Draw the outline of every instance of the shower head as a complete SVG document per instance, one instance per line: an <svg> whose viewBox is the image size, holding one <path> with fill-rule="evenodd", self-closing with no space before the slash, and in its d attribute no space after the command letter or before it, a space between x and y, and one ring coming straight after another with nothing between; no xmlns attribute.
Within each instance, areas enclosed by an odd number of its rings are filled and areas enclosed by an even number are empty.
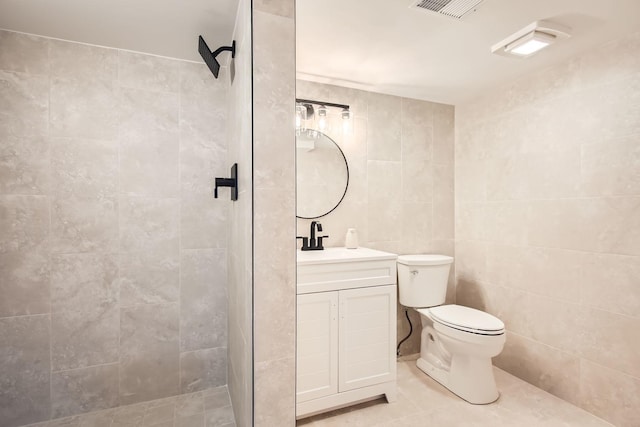
<svg viewBox="0 0 640 427"><path fill-rule="evenodd" d="M216 51L211 51L202 36L199 36L199 43L198 50L204 61L209 68L213 74L215 78L218 78L219 73L220 65L216 58L218 54L224 51L231 51L232 58L236 57L235 56L235 41L232 42L232 46L219 47Z"/></svg>

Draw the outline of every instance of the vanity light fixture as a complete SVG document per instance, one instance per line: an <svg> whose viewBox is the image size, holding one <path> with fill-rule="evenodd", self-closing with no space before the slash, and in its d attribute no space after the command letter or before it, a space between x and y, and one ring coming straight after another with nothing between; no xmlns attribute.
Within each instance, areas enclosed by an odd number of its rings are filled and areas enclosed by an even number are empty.
<svg viewBox="0 0 640 427"><path fill-rule="evenodd" d="M301 127L303 123L307 120L307 108L301 104L296 104L296 127L297 129Z"/></svg>
<svg viewBox="0 0 640 427"><path fill-rule="evenodd" d="M321 135L315 130L315 136L308 132L306 121L313 118L316 112L317 111L318 120L317 124L318 130L322 132L326 129L327 123L328 107L337 108L341 108L341 116L343 120L343 129L348 129L348 122L351 116L350 110L350 106L346 104L341 104L297 98L296 101L296 133L299 134L306 132L310 138L318 137ZM314 107L314 105L318 106L317 110Z"/></svg>
<svg viewBox="0 0 640 427"><path fill-rule="evenodd" d="M317 109L318 115L318 127L320 131L324 131L326 127L326 122L327 110L326 106L322 105Z"/></svg>
<svg viewBox="0 0 640 427"><path fill-rule="evenodd" d="M301 105L307 107L307 117L310 118L313 116L314 112L313 104L318 106L318 115L322 115L321 111L324 110L325 116L327 112L327 107L341 108L343 113L343 118L345 118L344 111L350 112L350 106L346 104L340 104L328 102L319 101L296 98L296 106Z"/></svg>
<svg viewBox="0 0 640 427"><path fill-rule="evenodd" d="M553 43L559 39L570 37L570 28L549 21L541 20L536 21L506 38L500 42L495 44L491 48L491 52L499 55L524 58L530 56Z"/></svg>

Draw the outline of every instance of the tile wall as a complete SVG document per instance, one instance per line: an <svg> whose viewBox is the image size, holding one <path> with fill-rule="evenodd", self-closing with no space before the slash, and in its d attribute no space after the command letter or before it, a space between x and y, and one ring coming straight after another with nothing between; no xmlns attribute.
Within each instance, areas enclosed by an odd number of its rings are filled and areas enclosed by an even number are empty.
<svg viewBox="0 0 640 427"><path fill-rule="evenodd" d="M504 320L508 333L505 351L494 361L498 366L619 426L640 426L640 211L640 32L593 49L564 63L528 76L456 109L455 196L457 302L489 311Z"/></svg>
<svg viewBox="0 0 640 427"><path fill-rule="evenodd" d="M326 242L326 246L344 246L347 228L357 228L360 246L402 254L439 253L453 256L454 210L453 180L454 172L454 110L453 106L298 80L296 89L298 98L348 104L352 113L350 122L345 129L339 110L330 109L327 134L341 147L348 162L350 178L345 198L333 212L318 219L323 225L324 233L330 236ZM420 316L410 310L414 331L411 338L402 345L401 350L404 355L418 353L420 341ZM398 340L404 338L409 330L403 309L398 306ZM309 235L310 220L297 219L298 235ZM455 293L452 267L447 301L453 302Z"/></svg>
<svg viewBox="0 0 640 427"><path fill-rule="evenodd" d="M147 55L0 31L0 310L0 426L7 427L195 391L227 384L227 232L229 201L211 198L212 177L228 175L226 128L227 82L223 79L215 80L204 65Z"/></svg>
<svg viewBox="0 0 640 427"><path fill-rule="evenodd" d="M295 301L295 131L294 127L295 95L295 43L294 0L255 0L253 4L253 98L254 213L253 217L254 273L254 389L255 427L295 426Z"/></svg>

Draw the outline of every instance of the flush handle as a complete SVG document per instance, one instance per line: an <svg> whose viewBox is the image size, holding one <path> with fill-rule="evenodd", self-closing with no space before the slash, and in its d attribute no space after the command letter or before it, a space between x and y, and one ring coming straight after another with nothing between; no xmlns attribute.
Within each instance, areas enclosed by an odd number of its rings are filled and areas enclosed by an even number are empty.
<svg viewBox="0 0 640 427"><path fill-rule="evenodd" d="M418 270L410 270L410 273L415 276L416 275L419 273Z"/></svg>

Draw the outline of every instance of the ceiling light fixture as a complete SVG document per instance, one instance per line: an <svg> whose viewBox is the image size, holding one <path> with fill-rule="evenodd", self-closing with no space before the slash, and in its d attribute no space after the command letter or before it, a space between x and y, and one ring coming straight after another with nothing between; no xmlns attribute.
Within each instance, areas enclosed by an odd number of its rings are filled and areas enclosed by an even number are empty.
<svg viewBox="0 0 640 427"><path fill-rule="evenodd" d="M564 26L547 21L536 21L524 28L506 38L500 42L492 46L491 52L499 55L525 58L537 52L555 42L556 40L570 37L570 29Z"/></svg>

